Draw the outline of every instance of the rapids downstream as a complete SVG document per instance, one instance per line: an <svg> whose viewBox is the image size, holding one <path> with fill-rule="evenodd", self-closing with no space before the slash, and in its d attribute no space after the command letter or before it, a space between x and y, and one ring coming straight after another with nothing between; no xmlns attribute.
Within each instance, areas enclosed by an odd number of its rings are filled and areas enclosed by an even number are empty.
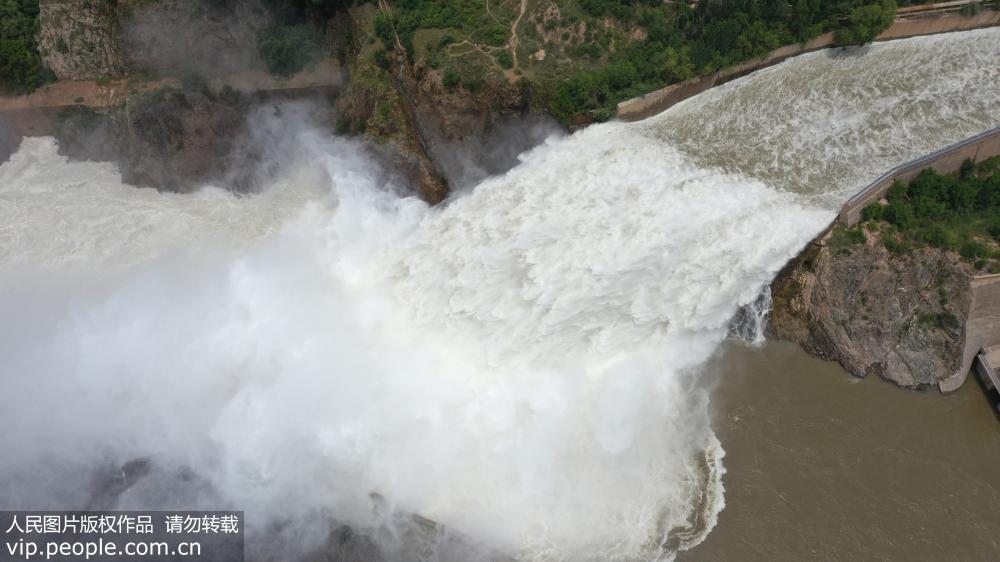
<svg viewBox="0 0 1000 562"><path fill-rule="evenodd" d="M347 524L402 558L448 559L447 549L417 554L404 543L407 513L432 519L488 550L524 560L625 560L670 558L707 537L724 507L725 453L713 430L713 386L725 383L726 372L708 374L731 319L811 237L827 225L844 199L887 168L1000 123L1000 30L992 29L896 41L845 52L825 51L804 55L702 94L644 122L595 125L568 137L552 136L506 174L487 179L439 209L401 196L356 142L317 133L294 107L257 118L275 140L276 175L263 192L242 198L209 186L192 195L169 194L123 185L113 165L66 161L50 138L26 139L0 175L0 508L45 509L89 507L247 510L250 551L260 558L323 547L331 525ZM116 495L98 501L100 475L137 458L149 459L150 472Z"/></svg>

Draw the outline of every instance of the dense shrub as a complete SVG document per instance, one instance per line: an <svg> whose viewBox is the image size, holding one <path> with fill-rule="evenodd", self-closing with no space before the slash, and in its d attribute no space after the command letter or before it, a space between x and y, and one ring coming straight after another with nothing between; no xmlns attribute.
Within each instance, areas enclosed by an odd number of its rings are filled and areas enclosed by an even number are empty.
<svg viewBox="0 0 1000 562"><path fill-rule="evenodd" d="M319 55L320 45L318 34L315 28L308 24L285 25L275 24L261 30L258 36L258 52L270 72L279 76L289 76L300 71Z"/></svg>
<svg viewBox="0 0 1000 562"><path fill-rule="evenodd" d="M866 241L866 236L863 230L859 228L852 228L846 230L846 238L848 242L855 245L862 244Z"/></svg>
<svg viewBox="0 0 1000 562"><path fill-rule="evenodd" d="M513 67L514 63L512 55L509 51L504 50L499 53L496 57L497 62L505 69L509 69Z"/></svg>
<svg viewBox="0 0 1000 562"><path fill-rule="evenodd" d="M904 202L892 202L885 208L884 217L886 221L904 230L912 226L914 219L914 215L913 208L908 204Z"/></svg>
<svg viewBox="0 0 1000 562"><path fill-rule="evenodd" d="M991 240L1000 241L1000 179L1000 157L994 157L978 164L968 161L964 162L957 174L940 174L931 168L924 169L908 185L896 181L886 194L889 204L885 206L874 204L865 208L862 215L865 220L887 222L895 226L901 238L897 239L894 234L883 238L883 242L890 251L899 252L914 244L926 244L936 247L958 251L966 259L977 262L980 269L997 266L986 261L1000 257L1000 251L991 249Z"/></svg>
<svg viewBox="0 0 1000 562"><path fill-rule="evenodd" d="M924 237L925 241L932 246L948 249L954 249L957 245L958 239L955 233L942 225L934 225L927 230Z"/></svg>
<svg viewBox="0 0 1000 562"><path fill-rule="evenodd" d="M351 5L352 0L264 0L264 4L268 7L275 16L276 21L287 24L305 23L312 17L324 18L329 16L340 9Z"/></svg>
<svg viewBox="0 0 1000 562"><path fill-rule="evenodd" d="M893 234L882 237L883 246L890 252L897 255L905 254L910 248L906 242L899 239Z"/></svg>
<svg viewBox="0 0 1000 562"><path fill-rule="evenodd" d="M0 93L24 93L32 91L55 77L43 66L36 41L38 29L38 0L0 0Z"/></svg>
<svg viewBox="0 0 1000 562"><path fill-rule="evenodd" d="M393 32L391 20L388 16L381 12L379 12L375 17L373 22L375 35L380 39L387 48L392 48L395 44L393 37Z"/></svg>
<svg viewBox="0 0 1000 562"><path fill-rule="evenodd" d="M492 22L480 28L474 33L473 38L476 42L494 46L499 46L504 44L510 38L510 29L507 27L495 22Z"/></svg>
<svg viewBox="0 0 1000 562"><path fill-rule="evenodd" d="M884 206L876 202L865 207L862 212L862 220L867 221L880 221L884 216Z"/></svg>
<svg viewBox="0 0 1000 562"><path fill-rule="evenodd" d="M391 61L387 51L385 49L381 49L376 51L373 57L376 65L381 68L387 70L391 67Z"/></svg>
<svg viewBox="0 0 1000 562"><path fill-rule="evenodd" d="M961 245L960 254L964 257L971 260L983 256L989 256L989 251L985 245L978 241L974 240L967 240Z"/></svg>
<svg viewBox="0 0 1000 562"><path fill-rule="evenodd" d="M834 40L840 45L858 45L868 43L874 40L876 36L891 26L895 15L896 5L893 0L883 0L882 3L859 6L852 9L848 17L848 25L836 31Z"/></svg>
<svg viewBox="0 0 1000 562"><path fill-rule="evenodd" d="M991 221L987 227L987 232L994 238L1000 241L1000 216L996 217L993 217Z"/></svg>
<svg viewBox="0 0 1000 562"><path fill-rule="evenodd" d="M461 76L453 69L449 68L444 71L442 78L442 83L445 87L449 89L453 89L459 86L461 82Z"/></svg>

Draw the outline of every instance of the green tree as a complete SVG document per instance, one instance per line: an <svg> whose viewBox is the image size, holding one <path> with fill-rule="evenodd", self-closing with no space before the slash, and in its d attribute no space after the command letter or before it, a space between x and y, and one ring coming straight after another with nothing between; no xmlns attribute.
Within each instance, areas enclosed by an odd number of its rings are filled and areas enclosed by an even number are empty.
<svg viewBox="0 0 1000 562"><path fill-rule="evenodd" d="M270 72L279 76L290 76L302 70L306 65L317 57L320 49L318 33L310 24L285 25L275 24L261 30L258 36L258 52Z"/></svg>
<svg viewBox="0 0 1000 562"><path fill-rule="evenodd" d="M835 33L835 41L840 45L859 45L871 42L883 31L889 28L893 23L896 7L894 0L884 0L879 4L864 5L852 9L848 17L848 25Z"/></svg>
<svg viewBox="0 0 1000 562"><path fill-rule="evenodd" d="M910 227L914 221L914 214L913 209L908 203L902 202L893 202L886 207L884 213L885 220L890 223L895 225L904 230Z"/></svg>
<svg viewBox="0 0 1000 562"><path fill-rule="evenodd" d="M453 69L449 68L444 71L442 78L442 83L447 89L451 90L459 86L461 82L461 76Z"/></svg>
<svg viewBox="0 0 1000 562"><path fill-rule="evenodd" d="M37 0L0 0L0 91L17 94L30 92L55 77L43 65L35 38L38 32L38 17L39 9Z"/></svg>
<svg viewBox="0 0 1000 562"><path fill-rule="evenodd" d="M496 57L497 62L505 69L509 69L513 68L514 64L513 58L510 52L506 50L502 50Z"/></svg>

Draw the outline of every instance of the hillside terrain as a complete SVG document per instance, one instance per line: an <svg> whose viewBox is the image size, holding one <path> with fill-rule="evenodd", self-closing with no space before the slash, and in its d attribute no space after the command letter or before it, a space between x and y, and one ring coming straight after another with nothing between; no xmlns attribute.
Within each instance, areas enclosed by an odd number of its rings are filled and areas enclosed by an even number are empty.
<svg viewBox="0 0 1000 562"><path fill-rule="evenodd" d="M799 43L831 30L841 44L865 43L892 24L896 4L891 0L792 1L769 0L707 1L688 4L645 0L460 0L449 2L418 0L359 2L339 0L16 0L0 6L0 91L9 96L24 95L57 82L66 92L78 87L81 92L53 130L69 155L108 158L113 151L130 181L180 191L210 180L243 190L247 184L230 173L233 135L240 132L246 116L270 100L306 96L326 108L320 121L339 133L365 137L376 152L413 181L428 202L442 202L452 187L460 188L513 165L517 153L541 141L551 131L609 119L624 99L761 56L782 45ZM291 86L302 73L315 73L318 64L329 77L322 88ZM116 85L96 98L121 100L93 105L94 89ZM95 138L106 139L110 148L79 149ZM504 134L514 128L528 133Z"/></svg>

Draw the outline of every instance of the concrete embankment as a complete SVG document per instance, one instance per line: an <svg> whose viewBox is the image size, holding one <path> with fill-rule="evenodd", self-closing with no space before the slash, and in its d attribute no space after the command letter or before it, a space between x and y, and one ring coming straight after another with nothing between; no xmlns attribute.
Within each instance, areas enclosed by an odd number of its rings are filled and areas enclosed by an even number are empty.
<svg viewBox="0 0 1000 562"><path fill-rule="evenodd" d="M794 56L834 46L833 33L826 33L801 44L785 46L773 51L763 58L726 68L712 74L691 79L618 103L616 117L624 121L638 121L659 113L678 103L707 90L753 72L779 63ZM875 39L881 41L948 32L968 30L987 27L1000 26L1000 11L986 10L972 16L966 16L950 11L955 8L950 6L930 12L905 12L901 9L894 24ZM967 2L947 3L950 4L964 4Z"/></svg>
<svg viewBox="0 0 1000 562"><path fill-rule="evenodd" d="M956 391L964 383L980 350L993 346L1000 345L1000 274L973 277L970 282L972 294L972 302L965 328L965 338L962 361L959 370L939 384L939 388L944 392Z"/></svg>

